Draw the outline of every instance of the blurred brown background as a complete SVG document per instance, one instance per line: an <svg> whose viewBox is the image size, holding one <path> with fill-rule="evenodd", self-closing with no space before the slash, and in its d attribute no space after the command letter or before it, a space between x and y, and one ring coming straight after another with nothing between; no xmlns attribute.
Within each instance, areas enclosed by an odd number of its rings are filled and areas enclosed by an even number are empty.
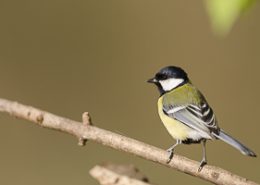
<svg viewBox="0 0 260 185"><path fill-rule="evenodd" d="M260 25L259 21L260 7L257 3L235 26L227 38L221 39L213 35L210 29L208 18L202 1L122 1L118 0L102 1L81 1L55 0L37 1L33 0L15 1L1 0L0 5L0 82L1 86L0 97L18 101L64 116L80 121L82 112L89 110L96 126L123 134L165 149L175 142L168 134L158 118L156 106L158 95L157 89L145 82L160 68L167 65L176 65L185 68L192 80L204 93L217 114L220 126L247 145L260 155L259 136L260 125L258 120L260 87L259 80L260 54ZM99 184L88 175L89 169L96 164L106 161L135 164L155 183L160 185L179 184L209 184L200 180L128 154L116 151L89 141L86 147L78 148L76 139L68 135L54 131L41 128L27 121L17 120L7 115L0 114L0 144L1 148L0 167L0 184L41 185ZM216 165L253 180L260 182L260 159L246 157L222 142L208 142L208 156L209 164ZM201 160L201 145L184 145L179 147L176 152L196 160Z"/></svg>

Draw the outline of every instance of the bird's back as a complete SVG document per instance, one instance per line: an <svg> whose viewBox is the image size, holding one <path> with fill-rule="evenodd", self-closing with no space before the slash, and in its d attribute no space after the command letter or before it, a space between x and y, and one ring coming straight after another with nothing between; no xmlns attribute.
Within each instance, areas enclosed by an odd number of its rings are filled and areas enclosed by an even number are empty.
<svg viewBox="0 0 260 185"><path fill-rule="evenodd" d="M163 101L163 103L165 106L175 104L173 105L179 106L191 104L199 105L203 102L201 102L204 98L203 96L197 88L190 83L188 83L179 87L174 90L168 92L164 94Z"/></svg>

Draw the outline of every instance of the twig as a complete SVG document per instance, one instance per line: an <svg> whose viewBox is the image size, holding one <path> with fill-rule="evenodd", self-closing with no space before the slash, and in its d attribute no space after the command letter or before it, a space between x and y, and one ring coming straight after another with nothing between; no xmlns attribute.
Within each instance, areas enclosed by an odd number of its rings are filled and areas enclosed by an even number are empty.
<svg viewBox="0 0 260 185"><path fill-rule="evenodd" d="M82 121L84 126L88 126L92 125L91 119L89 114L88 112L84 112L82 115ZM85 146L85 145L87 141L87 139L83 137L79 137L78 145L81 146Z"/></svg>
<svg viewBox="0 0 260 185"><path fill-rule="evenodd" d="M153 185L148 182L148 181L147 177L142 174L139 170L132 165L117 165L109 163L110 164L97 165L91 169L89 173L90 173L92 177L99 181L100 185Z"/></svg>
<svg viewBox="0 0 260 185"><path fill-rule="evenodd" d="M175 154L173 158L169 164L166 163L168 157L167 153L163 150L158 148L136 140L131 138L126 137L113 132L96 127L89 124L85 124L52 114L45 111L40 110L33 107L20 104L19 103L3 99L0 99L0 112L6 112L13 116L31 121L36 123L43 127L58 130L73 135L82 140L82 139L87 140L85 139L91 140L109 147L122 151L133 154L138 156L177 170L200 178L213 183L222 185L226 184L233 185L254 185L258 184L247 179L234 174L221 168L208 165L204 166L201 172L197 171L199 163L179 155Z"/></svg>

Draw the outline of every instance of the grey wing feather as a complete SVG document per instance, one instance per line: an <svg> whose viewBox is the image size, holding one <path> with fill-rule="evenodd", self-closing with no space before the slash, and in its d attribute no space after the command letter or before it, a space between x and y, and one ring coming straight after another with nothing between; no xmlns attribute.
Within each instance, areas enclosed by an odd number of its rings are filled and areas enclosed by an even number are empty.
<svg viewBox="0 0 260 185"><path fill-rule="evenodd" d="M210 133L213 131L218 130L217 122L216 121L215 116L212 110L208 105L207 103L204 103L200 106L199 106L192 104L185 106L164 107L164 111L168 116L178 120L183 123L185 124L189 127L199 132L203 138L206 138L211 139L215 137Z"/></svg>
<svg viewBox="0 0 260 185"><path fill-rule="evenodd" d="M195 116L199 118L203 123L204 124L209 128L215 130L213 129L218 129L217 122L216 118L212 109L208 104L207 102L203 102L200 106L192 105L187 106L187 110Z"/></svg>

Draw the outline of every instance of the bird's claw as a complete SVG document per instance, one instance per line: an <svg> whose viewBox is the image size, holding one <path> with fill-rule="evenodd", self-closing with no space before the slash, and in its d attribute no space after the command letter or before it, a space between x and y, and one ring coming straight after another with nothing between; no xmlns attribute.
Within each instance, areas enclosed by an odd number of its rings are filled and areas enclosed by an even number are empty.
<svg viewBox="0 0 260 185"><path fill-rule="evenodd" d="M199 173L202 169L207 163L207 161L203 159L200 163L198 170Z"/></svg>
<svg viewBox="0 0 260 185"><path fill-rule="evenodd" d="M174 150L170 149L167 150L168 156L167 164L170 163L171 159L173 158Z"/></svg>

